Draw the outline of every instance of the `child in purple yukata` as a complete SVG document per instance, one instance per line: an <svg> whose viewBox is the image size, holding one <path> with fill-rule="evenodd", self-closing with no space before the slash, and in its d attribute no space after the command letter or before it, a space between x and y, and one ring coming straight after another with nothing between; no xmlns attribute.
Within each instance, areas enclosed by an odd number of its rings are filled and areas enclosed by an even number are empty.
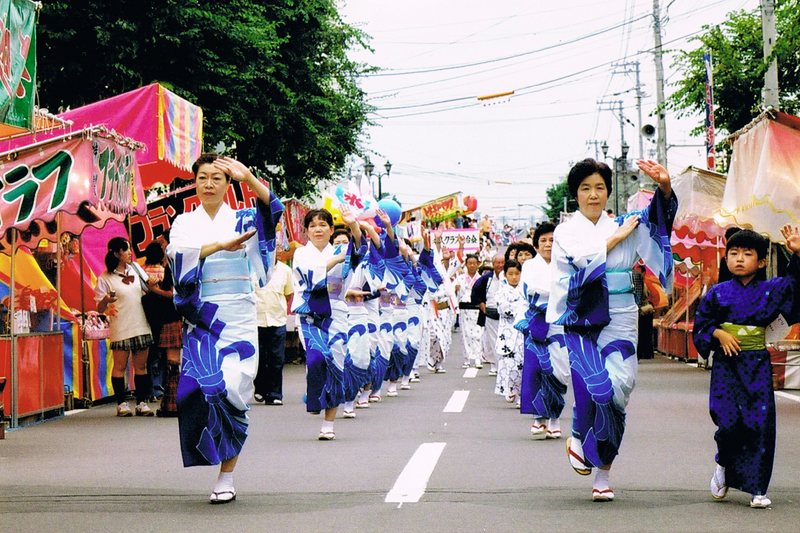
<svg viewBox="0 0 800 533"><path fill-rule="evenodd" d="M693 339L699 354L707 359L711 351L715 352L710 382L710 415L718 428L714 436L717 444L716 466L710 482L710 489L714 500L724 499L730 487L752 494L750 507L765 508L771 504L767 491L773 467L776 436L776 413L770 356L766 348L766 327L782 313L789 323L800 322L800 299L795 297L800 277L800 235L797 228L786 225L781 230L786 247L792 254L786 277L778 277L761 281L757 275L766 265L769 240L750 230L739 231L728 240L725 258L733 279L713 286L699 304L694 323Z"/></svg>

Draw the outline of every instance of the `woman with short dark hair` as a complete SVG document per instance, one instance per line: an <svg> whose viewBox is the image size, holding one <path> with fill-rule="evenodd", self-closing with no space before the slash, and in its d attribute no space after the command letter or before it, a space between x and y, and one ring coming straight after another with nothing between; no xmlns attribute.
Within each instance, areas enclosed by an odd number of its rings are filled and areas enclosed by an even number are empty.
<svg viewBox="0 0 800 533"><path fill-rule="evenodd" d="M605 211L611 188L611 171L605 164L587 158L574 165L568 176L569 191L578 201L579 211L555 229L551 260L553 278L546 316L547 323L562 325L569 354L575 400L572 436L567 442L568 457L573 468L581 475L589 475L597 467L592 494L593 501L608 501L615 498L608 481L611 464L618 453L625 427L625 409L636 381L637 365L636 351L638 310L631 280L631 268L641 258L658 277L668 291L672 281L672 258L669 239L678 202L672 191L670 176L664 167L652 161L639 161L637 165L657 183L658 187L649 206L642 210L610 218Z"/></svg>
<svg viewBox="0 0 800 533"><path fill-rule="evenodd" d="M186 323L183 338L183 360L177 398L180 435L184 466L220 464L219 475L209 501L218 505L236 499L232 473L247 436L249 403L253 396L253 382L257 369L257 321L253 279L263 286L268 280L275 253L275 226L282 212L282 204L257 177L241 162L214 154L202 154L193 166L197 196L201 203L194 211L179 215L172 224L167 252L174 277L174 300ZM257 196L257 207L235 210L223 202L232 179L248 186Z"/></svg>

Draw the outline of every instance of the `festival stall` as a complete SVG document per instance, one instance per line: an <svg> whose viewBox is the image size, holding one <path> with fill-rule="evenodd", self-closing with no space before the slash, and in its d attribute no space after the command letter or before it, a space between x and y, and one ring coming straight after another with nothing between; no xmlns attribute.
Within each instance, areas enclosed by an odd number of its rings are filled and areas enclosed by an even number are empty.
<svg viewBox="0 0 800 533"><path fill-rule="evenodd" d="M3 393L3 400L13 428L22 419L45 417L49 412L63 410L66 367L72 368L72 360L65 364L65 353L74 358L76 339L81 339L75 324L76 318L59 294L61 265L60 248L56 247L55 284L46 278L28 250L36 250L42 239L59 234L61 226L69 226L78 235L86 224L81 225L81 212L90 212L99 219L123 218L131 211L144 209L143 191L135 171L135 152L139 144L99 126L56 137L0 154L0 179L3 201L0 205L0 233L8 245L3 251L10 256L0 264L0 275L6 283L8 323L6 334L0 337L0 371L10 379Z"/></svg>
<svg viewBox="0 0 800 533"><path fill-rule="evenodd" d="M775 244L772 248L767 269L770 276L781 275L785 261L783 239L780 230L785 224L800 226L800 118L773 110L767 110L741 130L731 135L728 140L733 146L732 158L727 182L721 204L720 215L725 222L742 227L748 227L768 237ZM800 344L797 327L772 328L772 335L767 340L775 345L772 349L775 385L779 388L800 388Z"/></svg>
<svg viewBox="0 0 800 533"><path fill-rule="evenodd" d="M719 173L694 167L689 167L673 179L673 189L680 201L671 237L675 273L671 307L656 322L658 337L657 347L660 352L686 361L695 361L698 357L692 338L694 314L701 295L717 280L719 262L724 252L724 235L726 226L719 222L719 207L726 183L725 176Z"/></svg>
<svg viewBox="0 0 800 533"><path fill-rule="evenodd" d="M60 268L61 284L60 296L78 319L84 318L88 333L76 322L64 327L63 362L63 388L69 396L81 400L86 405L110 395L111 354L102 326L96 317L93 288L98 274L105 269L103 261L108 240L116 236L133 239L135 252L140 254L149 243L169 227L168 208L159 204L146 209L141 177L151 186L171 183L175 177L191 178L190 165L201 152L202 136L202 110L159 85L154 84L109 99L72 110L60 115L61 121L70 121L73 130L95 124L100 130L115 131L117 138L132 137L141 142L145 149L125 163L134 165L138 190L134 196L137 212L100 209L86 200L73 212L63 213L57 222L35 222L15 235L19 242L31 249L37 260L34 264L49 277L55 286L55 267ZM37 133L29 136L0 141L0 147L10 151L32 144L37 146L60 139L81 137L81 131L71 131L56 138L54 133ZM102 150L94 154L95 164L102 166L122 165L120 158ZM10 250L10 233L1 234L0 247Z"/></svg>

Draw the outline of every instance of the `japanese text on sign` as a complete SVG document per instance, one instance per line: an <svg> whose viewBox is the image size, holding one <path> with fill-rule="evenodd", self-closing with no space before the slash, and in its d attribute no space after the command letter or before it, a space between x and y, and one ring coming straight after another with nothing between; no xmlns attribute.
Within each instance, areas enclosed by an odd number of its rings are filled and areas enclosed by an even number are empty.
<svg viewBox="0 0 800 533"><path fill-rule="evenodd" d="M444 231L442 235L442 247L454 251L459 250L459 236L464 236L464 251L468 253L477 252L479 249L479 230L475 228L471 229L449 229Z"/></svg>

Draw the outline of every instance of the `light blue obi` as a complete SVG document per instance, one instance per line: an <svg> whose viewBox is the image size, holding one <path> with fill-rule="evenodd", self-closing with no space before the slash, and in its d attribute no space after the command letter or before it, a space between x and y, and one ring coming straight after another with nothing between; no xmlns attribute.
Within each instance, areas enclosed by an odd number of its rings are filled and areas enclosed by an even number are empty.
<svg viewBox="0 0 800 533"><path fill-rule="evenodd" d="M202 276L200 288L200 298L205 299L215 296L226 294L248 294L254 291L250 273L250 265L247 257L232 257L228 256L210 259L206 259L202 268Z"/></svg>
<svg viewBox="0 0 800 533"><path fill-rule="evenodd" d="M613 270L609 271L606 271L607 285L609 294L615 294L634 293L632 271L628 270L619 271L617 270Z"/></svg>
<svg viewBox="0 0 800 533"><path fill-rule="evenodd" d="M609 297L609 305L611 309L620 309L636 305L634 294L633 279L632 271L628 270L607 270L606 275Z"/></svg>

